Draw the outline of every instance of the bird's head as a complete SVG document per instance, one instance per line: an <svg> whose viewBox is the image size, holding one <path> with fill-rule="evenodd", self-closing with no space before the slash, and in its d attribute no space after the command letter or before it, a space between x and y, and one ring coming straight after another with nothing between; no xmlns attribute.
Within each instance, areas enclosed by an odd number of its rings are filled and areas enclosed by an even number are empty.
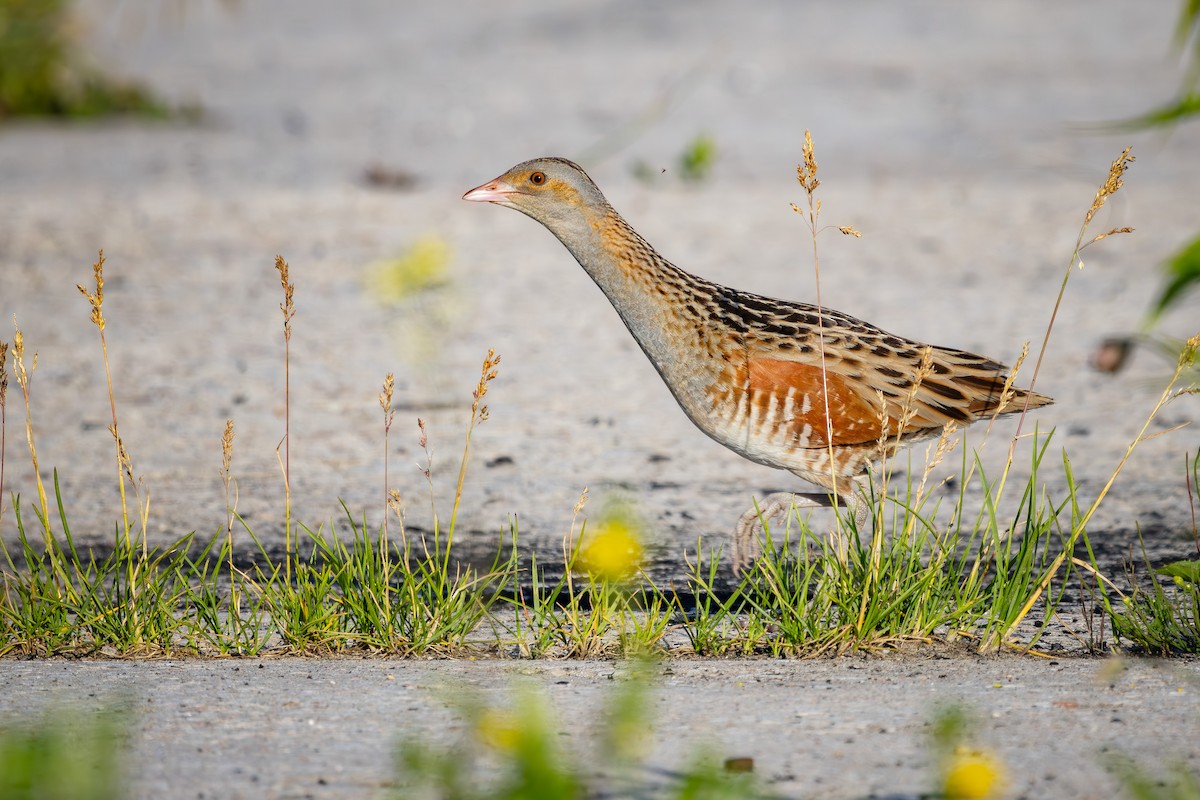
<svg viewBox="0 0 1200 800"><path fill-rule="evenodd" d="M467 192L462 198L470 201L494 203L521 211L555 231L564 226L605 212L609 207L601 192L583 170L573 162L561 158L545 157L524 162L513 167L497 178Z"/></svg>

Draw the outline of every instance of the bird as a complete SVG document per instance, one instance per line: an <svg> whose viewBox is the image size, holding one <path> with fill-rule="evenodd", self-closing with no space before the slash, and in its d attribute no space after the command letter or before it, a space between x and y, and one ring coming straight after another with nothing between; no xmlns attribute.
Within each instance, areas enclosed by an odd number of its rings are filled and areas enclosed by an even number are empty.
<svg viewBox="0 0 1200 800"><path fill-rule="evenodd" d="M1009 368L992 358L959 349L930 345L895 335L845 313L812 304L775 299L717 284L675 266L650 245L612 206L581 166L562 157L543 157L523 162L463 195L464 200L490 203L520 211L548 229L566 248L606 296L687 417L707 436L751 461L787 471L823 490L815 493L775 492L742 514L735 527L731 549L733 572L738 575L762 552L759 537L766 522L795 507L848 507L862 528L868 505L861 485L872 464L910 444L986 418L1051 404L1052 398L1013 386Z"/></svg>

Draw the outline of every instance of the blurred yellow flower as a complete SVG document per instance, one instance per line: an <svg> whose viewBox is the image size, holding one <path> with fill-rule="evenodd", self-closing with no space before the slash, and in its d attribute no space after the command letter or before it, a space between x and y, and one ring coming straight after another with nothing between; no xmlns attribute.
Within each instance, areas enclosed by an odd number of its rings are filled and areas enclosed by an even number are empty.
<svg viewBox="0 0 1200 800"><path fill-rule="evenodd" d="M602 521L583 547L578 560L584 571L594 578L602 580L624 580L636 573L640 566L644 555L642 546L634 526L629 519L619 517Z"/></svg>
<svg viewBox="0 0 1200 800"><path fill-rule="evenodd" d="M377 301L387 303L400 301L414 294L441 284L448 280L447 266L450 260L450 247L445 241L435 236L430 235L417 240L405 253L396 258L377 261L367 266L365 277L367 287Z"/></svg>
<svg viewBox="0 0 1200 800"><path fill-rule="evenodd" d="M511 714L497 708L488 708L478 717L475 727L475 734L481 742L495 751L503 753L510 753L516 750L520 739L521 733Z"/></svg>
<svg viewBox="0 0 1200 800"><path fill-rule="evenodd" d="M959 750L951 759L945 773L943 796L949 800L985 800L999 796L1004 784L1003 767L999 760L992 755L982 751Z"/></svg>

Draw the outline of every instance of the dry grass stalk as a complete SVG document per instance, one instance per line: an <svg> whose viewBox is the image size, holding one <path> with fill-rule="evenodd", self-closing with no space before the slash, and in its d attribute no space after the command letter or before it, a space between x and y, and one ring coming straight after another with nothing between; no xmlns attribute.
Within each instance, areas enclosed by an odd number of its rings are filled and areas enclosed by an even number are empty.
<svg viewBox="0 0 1200 800"><path fill-rule="evenodd" d="M1111 163L1109 172L1105 181L1099 188L1085 217L1083 224L1084 230L1090 224L1095 215L1104 205L1108 198L1117 192L1123 185L1123 177L1128 167L1135 159L1131 154L1131 147L1126 147L1121 154ZM1133 229L1123 229L1115 232L1128 232Z"/></svg>
<svg viewBox="0 0 1200 800"><path fill-rule="evenodd" d="M1025 341L1018 356L1013 365L1003 387L1000 400L993 414L988 430L994 422L1012 402L1015 392L1012 388L1015 380L1029 353L1029 342ZM1028 395L1026 402L1028 404L1028 398L1032 395Z"/></svg>
<svg viewBox="0 0 1200 800"><path fill-rule="evenodd" d="M482 402L488 391L490 382L498 376L498 367L501 360L490 347L483 361L477 386L473 393L472 414L468 424L453 505L450 526L450 535L453 535L464 486L473 429L478 424L485 422L489 415L488 406Z"/></svg>
<svg viewBox="0 0 1200 800"><path fill-rule="evenodd" d="M480 378L476 388L473 392L473 401L472 408L473 414L477 412L481 421L487 420L488 410L486 405L480 406L481 401L487 393L489 383L498 376L498 366L500 362L500 356L496 355L494 349L490 348L482 365Z"/></svg>
<svg viewBox="0 0 1200 800"><path fill-rule="evenodd" d="M890 435L892 420L888 412L888 407L887 398L882 390L876 389L875 394L878 405L876 414L881 426L880 434L878 438L877 445L880 454L886 452L886 446Z"/></svg>
<svg viewBox="0 0 1200 800"><path fill-rule="evenodd" d="M404 500L401 496L400 489L389 489L388 494L388 506L400 521L400 532L401 546L407 549L408 545L408 541L406 533L404 533Z"/></svg>
<svg viewBox="0 0 1200 800"><path fill-rule="evenodd" d="M275 267L279 274L285 300L279 305L282 312L285 344L285 432L275 452L280 459L285 485L285 577L290 583L292 543L292 523L291 516L292 498L290 484L290 356L291 322L295 315L294 298L294 285L289 278L289 265L281 255L275 257Z"/></svg>
<svg viewBox="0 0 1200 800"><path fill-rule="evenodd" d="M897 426L895 446L898 448L902 443L902 435L917 412L916 395L924 382L933 372L932 353L932 347L927 345L921 349L921 358L917 371L914 376L912 385L902 405L901 416Z"/></svg>
<svg viewBox="0 0 1200 800"><path fill-rule="evenodd" d="M118 473L123 529L126 547L131 547L131 529L126 488L126 480L133 487L138 504L140 518L142 523L141 534L143 557L147 554L148 499L143 502L138 491L138 483L134 476L131 459L120 434L115 404L115 397L106 340L106 322L103 311L104 291L104 271L105 259L102 249L92 267L94 277L95 291L89 292L83 285L77 284L76 288L88 301L91 307L90 321L97 327L100 337L112 421L108 429L114 440Z"/></svg>
<svg viewBox="0 0 1200 800"><path fill-rule="evenodd" d="M235 436L234 419L228 418L225 423L222 439L222 468L221 473L225 496L226 514L226 533L227 567L231 583L230 596L230 614L240 619L241 611L239 585L234 563L232 532L235 518L238 499L236 482L232 476L233 445Z"/></svg>
<svg viewBox="0 0 1200 800"><path fill-rule="evenodd" d="M574 530L576 520L578 516L584 509L589 499L589 488L585 486L572 510L572 517L571 530Z"/></svg>
<svg viewBox="0 0 1200 800"><path fill-rule="evenodd" d="M1014 459L1017 442L1021 437L1030 399L1046 354L1054 325L1065 294L1066 287L1077 263L1082 270L1083 264L1081 252L1087 245L1114 234L1133 232L1129 227L1115 228L1084 243L1089 225L1108 199L1123 186L1123 177L1130 163L1134 162L1130 147L1126 147L1118 157L1112 161L1105 180L1098 189L1081 225L1075 246L1067 265L1039 351L1028 387L1030 393L1018 418L1015 430L1010 442L1006 461L994 496L999 497L1002 493ZM1061 564L1060 558L1047 573L1046 583L1035 592L1028 606L1019 613L1017 622L1023 618ZM1026 344L1004 390L1006 394L1010 391L1011 382L1015 377L1028 352ZM1074 529L1069 539L1068 552L1082 531L1082 527ZM989 646L993 642L983 642L981 648Z"/></svg>
<svg viewBox="0 0 1200 800"><path fill-rule="evenodd" d="M1115 234L1132 233L1133 227L1114 228L1085 242L1088 228L1107 200L1123 186L1123 177L1129 166L1135 160L1127 146L1118 157L1112 161L1105 180L1097 190L1080 228L1076 243L1067 265L1038 354L1028 388L1032 392L1041 369L1055 322L1064 297L1067 284L1076 265L1083 267L1081 252L1086 246ZM1136 445L1144 438L1145 426L1141 435L1130 445L1104 488L1086 514L1073 528L1061 552L1046 571L1043 579L1032 593L1008 629L981 643L981 650L997 644L1022 621L1056 575L1092 516ZM1020 415L1010 444L1006 461L993 496L999 497L1002 493L1013 462L1017 442L1020 438L1029 403L1029 395ZM1011 386L1029 352L1028 343L1024 343L1021 354L1004 386L1001 403L987 428L988 433L999 413L1011 400L1012 393ZM1161 398L1146 422L1147 427L1164 404L1165 399ZM1174 385L1181 373L1182 365L1177 371L1168 388Z"/></svg>
<svg viewBox="0 0 1200 800"><path fill-rule="evenodd" d="M283 316L285 339L290 342L291 334L291 320L295 317L294 296L294 285L289 278L290 267L286 261L281 255L276 255L275 266L280 275L281 287L284 293L284 302L279 305Z"/></svg>
<svg viewBox="0 0 1200 800"><path fill-rule="evenodd" d="M386 566L389 552L388 539L388 517L387 508L390 503L391 493L389 479L389 436L394 416L394 412L392 404L394 391L394 373L388 372L385 377L382 389L378 397L378 401L383 412L384 420L384 469L383 473L385 505L380 537L379 548L381 565Z"/></svg>
<svg viewBox="0 0 1200 800"><path fill-rule="evenodd" d="M832 493L836 518L840 519L836 512L840 500L836 486L836 469L833 448L832 416L830 412L826 365L826 354L823 310L817 241L819 216L821 209L821 202L815 198L815 192L821 182L817 176L819 168L810 131L806 129L802 153L802 160L797 166L797 180L806 193L807 210L792 203L792 209L806 219L812 239L812 255L816 289L817 326L824 407L826 422L826 437L830 469L834 487ZM861 234L851 226L838 227L842 233L860 238ZM840 531L840 523L834 527Z"/></svg>
<svg viewBox="0 0 1200 800"><path fill-rule="evenodd" d="M440 530L440 521L438 515L432 476L433 462L433 455L429 445L428 433L426 423L422 418L417 418L419 433L418 444L425 453L425 466L418 465L426 480L428 486L433 528L436 535Z"/></svg>
<svg viewBox="0 0 1200 800"><path fill-rule="evenodd" d="M378 397L379 404L384 413L384 429L386 435L390 430L394 414L392 404L394 389L394 374L390 372L386 374L381 392Z"/></svg>
<svg viewBox="0 0 1200 800"><path fill-rule="evenodd" d="M4 475L6 432L6 400L8 383L7 358L9 342L0 341L0 531L2 531L4 514Z"/></svg>
<svg viewBox="0 0 1200 800"><path fill-rule="evenodd" d="M23 334L18 325L15 313L13 317L14 331L14 338L12 343L14 374L17 383L21 390L25 407L25 422L27 442L29 448L42 517L45 542L48 552L53 550L53 539L47 497L40 471L31 412L31 378L37 367L37 352L34 353L28 367L25 360L25 347Z"/></svg>
<svg viewBox="0 0 1200 800"><path fill-rule="evenodd" d="M577 548L579 540L576 534L576 525L589 499L589 488L585 486L573 508L571 522L567 533L562 542L564 564L569 574L572 560L571 555Z"/></svg>
<svg viewBox="0 0 1200 800"><path fill-rule="evenodd" d="M804 145L802 147L802 162L797 165L797 180L810 197L820 185L820 181L817 177L818 165L815 156L815 151L810 131L806 129Z"/></svg>
<svg viewBox="0 0 1200 800"><path fill-rule="evenodd" d="M1134 229L1126 226L1112 229L1104 233L1099 234L1094 237L1087 243L1090 244L1096 242L1113 235L1128 233L1132 233Z"/></svg>
<svg viewBox="0 0 1200 800"><path fill-rule="evenodd" d="M1194 367L1200 350L1200 332L1187 340L1179 358L1181 372L1189 370ZM1200 384L1194 382L1178 389L1175 396L1200 394Z"/></svg>
<svg viewBox="0 0 1200 800"><path fill-rule="evenodd" d="M937 440L925 447L925 463L916 490L912 495L911 504L914 509L921 509L930 493L947 483L953 476L946 476L930 488L929 481L933 473L949 454L957 447L959 440L956 435L959 429L958 423L951 421L944 426ZM907 514L905 527L902 535L906 538L910 536L917 521L917 514ZM888 471L886 471L886 461L882 469L884 477L881 495L886 496Z"/></svg>
<svg viewBox="0 0 1200 800"><path fill-rule="evenodd" d="M1190 337L1179 357L1175 371L1134 439L1130 443L1102 489L1082 517L1072 525L1071 534L1064 543L1061 551L1047 569L1043 577L1008 629L1002 636L1006 636L1019 625L1048 587L1062 565L1068 558L1072 558L1075 544L1102 503L1136 447L1156 434L1147 435L1147 431L1162 409L1168 403L1183 394L1176 385L1184 372L1195 362L1200 345L1200 332ZM990 643L984 642L983 647Z"/></svg>
<svg viewBox="0 0 1200 800"><path fill-rule="evenodd" d="M91 320L102 333L105 327L105 322L102 309L103 301L103 266L105 261L102 250L100 250L98 260L94 263L93 268L96 289L94 293L88 292L86 288L79 284L76 285L78 290L87 298L92 308Z"/></svg>
<svg viewBox="0 0 1200 800"><path fill-rule="evenodd" d="M233 575L232 552L233 546L232 535L238 499L236 483L233 479L231 470L232 466L233 446L235 435L234 419L227 419L225 425L222 437L222 469L221 473L225 496L226 514L226 531L230 562L230 574Z"/></svg>
<svg viewBox="0 0 1200 800"><path fill-rule="evenodd" d="M1177 385L1185 370L1194 362L1200 343L1200 333L1189 339L1179 358L1176 369L1135 439L1131 441L1106 483L1093 502L1079 520L1073 522L1071 531L1060 552L1047 568L1042 578L1007 630L1000 632L990 640L982 643L981 648L996 644L1019 625L1048 587L1066 560L1072 558L1075 545L1109 491L1137 445L1151 437L1146 432L1163 407L1182 392ZM1133 158L1128 147L1111 164L1107 178L1098 190L1086 215L1064 277L1034 370L1035 380L1043 358L1054 322L1065 291L1066 284L1076 263L1082 268L1081 252L1088 226L1107 199L1122 187L1124 174ZM1020 434L1020 421L1009 452L1010 465L1016 440ZM1128 232L1132 229L1118 228L1104 235ZM1089 244L1105 236L1100 236L1090 240Z"/></svg>
<svg viewBox="0 0 1200 800"><path fill-rule="evenodd" d="M1107 177L1097 191L1082 223L1075 247L1069 260L1034 367L1028 388L1032 392L1041 369L1050 338L1065 292L1067 284L1076 264L1082 269L1083 265L1081 251L1088 244L1114 234L1132 232L1133 228L1125 227L1113 229L1085 244L1084 240L1089 226L1097 213L1105 204L1107 200L1123 186L1123 177L1130 164L1135 160L1131 153L1131 148L1127 146L1111 164ZM1019 418L1009 452L1010 464L1028 409L1028 400Z"/></svg>
<svg viewBox="0 0 1200 800"><path fill-rule="evenodd" d="M226 484L228 485L231 471L233 447L235 435L234 419L226 419L224 431L222 438L222 473L225 479ZM227 506L229 498L227 492Z"/></svg>

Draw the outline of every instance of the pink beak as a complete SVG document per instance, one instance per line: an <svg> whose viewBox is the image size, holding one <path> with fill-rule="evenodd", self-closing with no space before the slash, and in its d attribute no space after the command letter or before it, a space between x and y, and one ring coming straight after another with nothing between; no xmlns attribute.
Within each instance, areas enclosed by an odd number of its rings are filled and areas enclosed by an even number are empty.
<svg viewBox="0 0 1200 800"><path fill-rule="evenodd" d="M517 193L514 187L498 179L496 179L471 190L463 195L464 200L479 202L509 202L510 196Z"/></svg>

